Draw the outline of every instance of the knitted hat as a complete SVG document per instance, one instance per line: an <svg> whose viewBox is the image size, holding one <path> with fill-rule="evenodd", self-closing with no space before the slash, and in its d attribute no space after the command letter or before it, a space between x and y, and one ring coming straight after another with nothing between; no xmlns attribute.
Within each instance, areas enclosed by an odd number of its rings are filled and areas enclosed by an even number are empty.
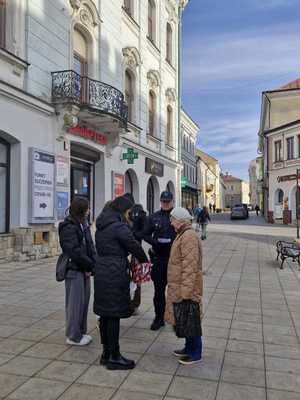
<svg viewBox="0 0 300 400"><path fill-rule="evenodd" d="M171 211L170 216L179 221L192 220L193 218L189 212L188 211L188 210L182 207L176 207Z"/></svg>

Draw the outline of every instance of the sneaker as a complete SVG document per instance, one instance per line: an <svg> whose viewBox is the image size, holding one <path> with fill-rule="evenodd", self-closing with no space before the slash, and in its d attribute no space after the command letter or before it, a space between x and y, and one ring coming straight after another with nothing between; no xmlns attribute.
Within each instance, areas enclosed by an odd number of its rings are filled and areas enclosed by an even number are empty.
<svg viewBox="0 0 300 400"><path fill-rule="evenodd" d="M88 343L92 342L93 338L92 340L92 336L86 334L82 336L84 337L90 342Z"/></svg>
<svg viewBox="0 0 300 400"><path fill-rule="evenodd" d="M158 330L162 327L166 325L165 324L164 321L159 319L155 318L151 325L150 329L153 331L157 331Z"/></svg>
<svg viewBox="0 0 300 400"><path fill-rule="evenodd" d="M173 355L177 357L180 357L187 356L187 354L185 350L185 347L184 349L178 350L173 351Z"/></svg>
<svg viewBox="0 0 300 400"><path fill-rule="evenodd" d="M187 355L182 357L178 360L180 364L187 365L193 365L201 362L203 358L193 357Z"/></svg>
<svg viewBox="0 0 300 400"><path fill-rule="evenodd" d="M86 336L89 336L87 335L83 335L80 341L81 342L77 342L70 340L72 339L67 338L66 340L66 344L70 345L83 346L87 345L91 342L90 341Z"/></svg>

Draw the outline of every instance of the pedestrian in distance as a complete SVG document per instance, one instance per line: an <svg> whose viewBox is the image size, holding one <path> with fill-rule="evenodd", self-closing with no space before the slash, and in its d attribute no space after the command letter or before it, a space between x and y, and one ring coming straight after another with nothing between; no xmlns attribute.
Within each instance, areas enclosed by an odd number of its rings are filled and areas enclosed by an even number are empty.
<svg viewBox="0 0 300 400"><path fill-rule="evenodd" d="M209 203L209 211L211 214L212 210L212 205L213 204Z"/></svg>
<svg viewBox="0 0 300 400"><path fill-rule="evenodd" d="M94 284L94 313L100 317L99 328L103 351L100 361L100 365L105 365L108 370L125 370L135 368L135 362L126 358L121 355L119 343L120 323L120 318L127 318L131 316L130 297L130 268L128 257L131 253L140 263L144 263L148 261L147 257L140 243L136 241L129 225L129 214L133 204L131 200L125 196L120 196L111 202L102 212L98 217L96 223L96 248L98 255L95 271Z"/></svg>
<svg viewBox="0 0 300 400"><path fill-rule="evenodd" d="M209 222L210 220L211 222L210 216L208 210L206 206L203 206L203 208L200 213L197 221L200 226L201 224L201 239L203 240L207 239L207 226Z"/></svg>
<svg viewBox="0 0 300 400"><path fill-rule="evenodd" d="M174 314L174 305L178 305L183 306L189 304L196 308L199 312L194 312L192 316L192 325L198 326L197 332L192 336L186 336L184 349L179 350L175 350L173 354L179 358L179 363L186 365L190 365L200 362L202 357L202 342L201 319L202 298L203 294L202 265L202 252L201 243L197 234L192 227L191 217L186 209L179 207L175 207L171 213L171 223L177 233L176 238L172 246L168 268L168 277L167 302L165 316L165 320L176 328L176 317Z"/></svg>
<svg viewBox="0 0 300 400"><path fill-rule="evenodd" d="M132 209L130 215L131 226L134 237L142 245L143 235L145 230L147 219L147 215L143 208L142 204L135 204ZM131 302L132 311L132 315L138 315L138 309L141 303L141 284L136 284L136 289L134 295L134 297ZM132 267L136 261L133 256L131 261Z"/></svg>
<svg viewBox="0 0 300 400"><path fill-rule="evenodd" d="M173 208L173 193L164 190L160 195L161 209L150 216L148 219L144 235L144 240L152 246L149 252L151 261L153 265L151 275L154 286L154 296L153 301L154 305L155 317L151 325L150 329L154 331L158 330L164 326L164 317L166 301L165 295L167 282L167 270L171 247L176 235L175 231L170 221L170 214Z"/></svg>
<svg viewBox="0 0 300 400"><path fill-rule="evenodd" d="M216 210L216 206L217 205L213 204L213 211L215 214Z"/></svg>
<svg viewBox="0 0 300 400"><path fill-rule="evenodd" d="M256 204L255 209L257 217L258 216L260 211L260 209L259 205Z"/></svg>
<svg viewBox="0 0 300 400"><path fill-rule="evenodd" d="M77 345L81 346L89 344L92 340L91 336L87 334L87 320L90 295L90 277L94 272L96 260L96 253L89 226L87 220L89 213L89 203L87 199L82 197L75 197L71 204L69 211L69 215L59 225L59 235L60 245L64 254L66 254L69 258L65 280L65 298L66 320L66 343L70 345Z"/></svg>

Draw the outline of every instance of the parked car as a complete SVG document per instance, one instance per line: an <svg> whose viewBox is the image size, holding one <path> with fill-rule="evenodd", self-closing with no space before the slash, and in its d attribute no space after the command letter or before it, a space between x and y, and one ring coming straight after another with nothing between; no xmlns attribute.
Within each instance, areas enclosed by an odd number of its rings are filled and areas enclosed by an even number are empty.
<svg viewBox="0 0 300 400"><path fill-rule="evenodd" d="M231 212L231 219L247 219L248 217L248 210L246 209L245 208L243 204L239 204L241 205L236 205L232 207Z"/></svg>
<svg viewBox="0 0 300 400"><path fill-rule="evenodd" d="M243 203L242 205L245 209L247 214L247 218L249 218L249 208L248 204Z"/></svg>

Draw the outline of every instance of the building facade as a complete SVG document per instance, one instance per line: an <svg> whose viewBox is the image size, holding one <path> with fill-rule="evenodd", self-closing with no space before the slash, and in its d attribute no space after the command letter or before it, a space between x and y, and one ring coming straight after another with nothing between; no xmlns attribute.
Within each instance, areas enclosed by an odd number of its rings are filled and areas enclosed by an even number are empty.
<svg viewBox="0 0 300 400"><path fill-rule="evenodd" d="M191 210L193 210L197 206L198 202L197 177L196 152L196 147L197 135L199 131L199 127L188 115L185 111L181 110L181 148L182 170L182 176L181 180L182 194L181 192L182 200L182 206Z"/></svg>
<svg viewBox="0 0 300 400"><path fill-rule="evenodd" d="M188 0L108 1L92 0L63 0L38 2L34 0L2 0L0 4L0 172L0 259L31 259L57 254L57 237L56 228L71 200L77 195L85 196L91 203L91 223L107 201L126 191L131 192L137 201L151 212L159 207L159 193L166 188L174 193L176 204L180 204L180 180L181 176L179 128L180 87L178 78L181 14Z"/></svg>
<svg viewBox="0 0 300 400"><path fill-rule="evenodd" d="M265 215L269 222L280 221L287 223L293 222L296 218L297 188L297 170L300 169L300 114L299 110L300 102L300 81L297 80L277 90L264 92L262 96L262 107L259 137L259 148L262 154L264 168L263 185L264 207Z"/></svg>
<svg viewBox="0 0 300 400"><path fill-rule="evenodd" d="M225 208L231 208L235 205L240 204L249 204L249 183L242 180L226 173L223 177L223 180L226 188L225 191Z"/></svg>
<svg viewBox="0 0 300 400"><path fill-rule="evenodd" d="M199 201L200 205L210 206L209 204L216 206L216 209L222 209L222 198L221 175L221 171L219 163L215 158L211 156L200 150L196 150L197 162L197 183L199 194Z"/></svg>

